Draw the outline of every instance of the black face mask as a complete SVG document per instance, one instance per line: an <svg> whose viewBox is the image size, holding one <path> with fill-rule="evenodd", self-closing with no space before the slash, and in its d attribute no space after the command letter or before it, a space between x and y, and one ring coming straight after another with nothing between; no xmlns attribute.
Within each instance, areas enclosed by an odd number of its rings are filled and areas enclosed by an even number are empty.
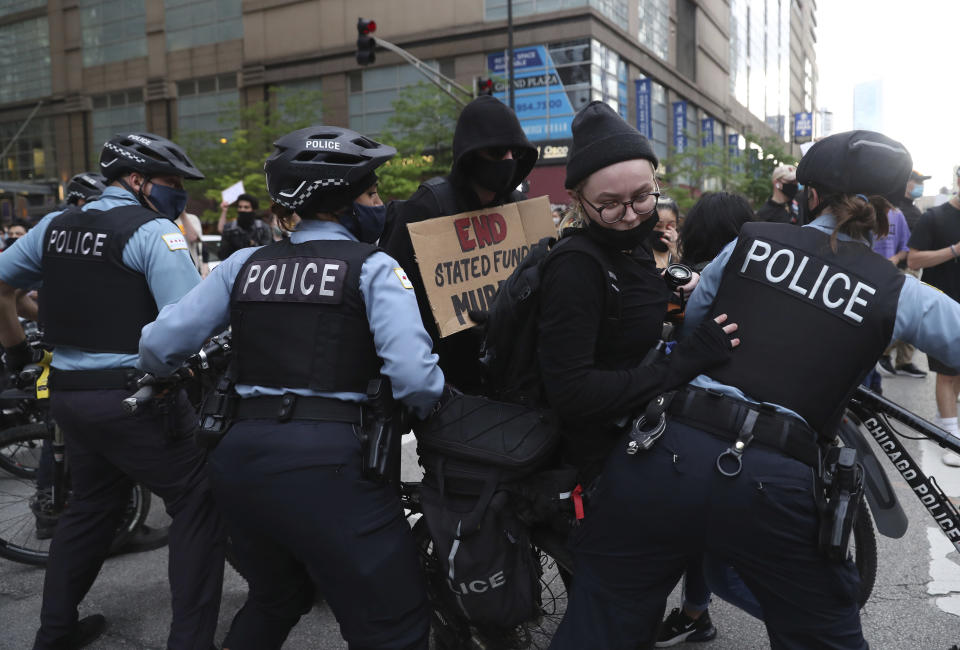
<svg viewBox="0 0 960 650"><path fill-rule="evenodd" d="M12 238L6 238L4 241L4 248L9 248L15 244L18 238L14 238L10 237Z"/></svg>
<svg viewBox="0 0 960 650"><path fill-rule="evenodd" d="M791 201L795 198L798 192L798 184L794 182L795 183L785 183L781 184L781 192Z"/></svg>
<svg viewBox="0 0 960 650"><path fill-rule="evenodd" d="M255 220L255 212L251 211L237 211L237 222L238 226L244 229L249 229L253 224Z"/></svg>
<svg viewBox="0 0 960 650"><path fill-rule="evenodd" d="M605 246L622 251L632 251L644 241L649 235L658 221L655 213L630 230L615 230L606 228L592 220L588 221L588 231L593 239Z"/></svg>
<svg viewBox="0 0 960 650"><path fill-rule="evenodd" d="M470 167L469 175L471 179L484 189L494 192L498 195L503 194L513 189L513 179L516 173L516 160L510 159L491 161L476 156Z"/></svg>
<svg viewBox="0 0 960 650"><path fill-rule="evenodd" d="M669 248L668 244L661 239L663 232L656 230L649 233L647 239L653 249L659 252L667 252Z"/></svg>

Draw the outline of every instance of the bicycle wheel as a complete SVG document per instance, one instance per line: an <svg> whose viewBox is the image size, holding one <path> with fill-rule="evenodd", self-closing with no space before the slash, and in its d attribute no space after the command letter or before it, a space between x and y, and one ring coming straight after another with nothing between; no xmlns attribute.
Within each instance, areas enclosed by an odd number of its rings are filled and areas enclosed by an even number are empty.
<svg viewBox="0 0 960 650"><path fill-rule="evenodd" d="M870 597L875 584L878 562L877 540L873 522L868 505L865 500L862 504L852 531L851 553L859 574L861 583L859 604L862 609Z"/></svg>
<svg viewBox="0 0 960 650"><path fill-rule="evenodd" d="M0 469L20 478L33 478L39 465L43 439L47 436L45 423L30 423L0 431Z"/></svg>
<svg viewBox="0 0 960 650"><path fill-rule="evenodd" d="M446 584L439 559L436 555L425 520L421 517L412 527L426 579L428 596L432 611L432 627L434 642L438 650L475 650L479 648L543 649L547 648L567 608L567 592L572 574L570 559L563 546L563 540L551 535L540 535L534 530L532 549L541 568L540 616L510 630L476 630L458 612Z"/></svg>
<svg viewBox="0 0 960 650"><path fill-rule="evenodd" d="M35 481L28 477L0 474L0 557L27 564L45 566L49 555L50 538L38 539L35 514L31 508L31 501L37 493ZM151 493L140 485L135 483L110 549L111 554L120 549L133 535L145 521L150 509ZM35 443L37 451L42 445L43 441L52 437L44 424L13 428L0 433L0 449L7 442L18 439L25 443L28 427L39 426L39 429L32 429L34 437L30 439ZM14 429L23 429L19 435L13 435Z"/></svg>

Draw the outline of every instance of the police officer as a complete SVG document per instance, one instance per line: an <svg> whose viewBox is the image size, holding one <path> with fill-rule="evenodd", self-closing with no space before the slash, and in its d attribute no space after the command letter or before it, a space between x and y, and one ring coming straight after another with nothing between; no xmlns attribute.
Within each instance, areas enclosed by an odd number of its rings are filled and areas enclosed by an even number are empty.
<svg viewBox="0 0 960 650"><path fill-rule="evenodd" d="M869 247L871 236L886 234L886 202L902 195L911 169L911 155L898 143L871 131L836 134L815 144L801 161L796 176L806 187L800 203L814 221L805 227L749 222L703 273L687 307L685 327L694 326L711 316L725 312L738 322L744 338L729 360L668 397L666 432L651 450L633 455L615 451L608 458L592 510L574 537L577 574L567 615L554 640L554 648L651 648L666 599L690 555L705 552L732 565L761 604L772 648L866 648L858 612L859 577L852 562L831 560L817 548L822 488L815 487L824 447L854 389L892 338L900 338L960 363L960 349L953 343L960 324L960 305L897 270Z"/></svg>
<svg viewBox="0 0 960 650"><path fill-rule="evenodd" d="M396 261L373 246L383 227L383 213L359 213L353 201L376 182L374 170L397 152L348 129L319 125L280 137L265 165L268 191L273 200L302 219L288 240L238 251L217 267L206 280L144 329L140 352L143 369L161 376L170 372L210 335L232 326L237 401L232 425L209 457L211 483L226 520L238 564L250 587L249 594L223 645L231 650L279 648L302 614L310 610L315 583L331 607L351 648L427 648L430 615L415 545L393 488L363 476L358 434L368 382L382 374L391 379L393 395L423 417L441 395L444 379L421 321L412 285Z"/></svg>
<svg viewBox="0 0 960 650"><path fill-rule="evenodd" d="M77 607L97 577L135 480L142 483L163 499L172 520L169 537L173 618L167 647L207 650L211 646L218 616L223 570L223 529L202 470L205 459L189 437L197 417L182 393L167 401L166 413L157 404L131 419L120 406L134 373L141 327L155 318L159 308L176 301L200 281L181 234L172 222L187 202L182 180L204 178L180 147L168 140L149 133L117 134L104 144L99 164L109 183L99 200L48 215L0 258L0 341L6 348L6 364L14 371L35 360L16 318L13 302L15 288L41 288L41 312L46 342L53 344L51 412L65 435L73 491L54 533L46 574L40 627L35 640L35 649L81 647L102 633L106 621L99 613L78 621Z"/></svg>
<svg viewBox="0 0 960 650"><path fill-rule="evenodd" d="M83 172L72 177L69 182L66 189L66 201L67 205L75 205L82 208L87 202L95 200L100 197L103 192L106 188L106 178L101 174L90 172Z"/></svg>

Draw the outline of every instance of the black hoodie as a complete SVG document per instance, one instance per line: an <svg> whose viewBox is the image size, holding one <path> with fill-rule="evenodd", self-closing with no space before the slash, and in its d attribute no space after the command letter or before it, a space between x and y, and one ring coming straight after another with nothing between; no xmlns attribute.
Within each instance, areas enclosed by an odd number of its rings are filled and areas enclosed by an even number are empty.
<svg viewBox="0 0 960 650"><path fill-rule="evenodd" d="M434 350L440 357L439 364L448 382L467 392L479 389L479 337L473 330L467 330L441 339L427 299L423 281L417 264L406 224L525 199L523 194L513 190L485 205L480 203L468 176L469 162L477 150L489 147L508 147L525 150L525 154L518 159L512 187L518 186L529 174L537 159L537 150L527 139L513 110L492 96L480 96L464 107L457 121L453 143L454 162L450 172L444 179L446 186L435 193L423 185L406 201L394 202L379 245L400 263L414 287L424 325L434 342ZM438 194L450 198L442 204L437 198Z"/></svg>

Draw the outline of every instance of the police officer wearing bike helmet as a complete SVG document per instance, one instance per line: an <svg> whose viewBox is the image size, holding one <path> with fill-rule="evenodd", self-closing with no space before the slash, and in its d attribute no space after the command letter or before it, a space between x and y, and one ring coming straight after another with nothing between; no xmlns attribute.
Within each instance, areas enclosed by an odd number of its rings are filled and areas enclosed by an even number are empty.
<svg viewBox="0 0 960 650"><path fill-rule="evenodd" d="M394 488L363 475L358 433L369 381L383 375L391 380L393 396L424 417L441 396L444 379L421 321L413 287L396 261L373 245L383 228L383 211L357 210L353 201L376 182L374 170L395 155L396 150L344 128L318 124L280 137L265 165L268 192L275 202L301 219L289 239L256 248L242 249L216 267L207 279L145 328L141 342L142 369L160 376L170 373L211 335L232 326L237 403L233 423L209 457L211 483L226 520L239 567L250 586L247 602L237 615L223 646L231 650L280 648L292 627L312 606L314 583L330 605L351 648L427 648L429 626L428 607L416 549Z"/></svg>
<svg viewBox="0 0 960 650"><path fill-rule="evenodd" d="M105 177L101 174L90 172L83 172L72 177L69 182L66 189L66 201L67 205L75 205L82 208L85 203L98 199L108 185Z"/></svg>
<svg viewBox="0 0 960 650"><path fill-rule="evenodd" d="M821 523L832 525L831 504L825 501L821 466L830 466L827 450L847 400L892 338L906 340L927 351L960 363L955 337L960 328L960 305L902 273L870 249L871 238L885 234L887 209L903 192L913 164L903 145L872 131L856 131L833 135L814 144L798 165L797 178L806 188L800 203L812 221L801 229L788 224L749 223L704 271L687 307L685 329L725 312L738 322L742 340L728 362L707 371L678 392L666 394L667 430L648 452L610 454L601 479L595 506L576 536L584 550L575 557L577 574L567 614L554 640L553 648L652 648L667 598L689 557L704 552L733 566L760 603L772 648L866 648L858 611L859 576L843 545L818 544Z"/></svg>
<svg viewBox="0 0 960 650"><path fill-rule="evenodd" d="M134 376L141 328L155 318L161 308L178 300L200 281L181 233L173 222L187 203L182 181L204 177L177 144L150 133L118 134L104 144L99 164L108 184L99 199L46 216L0 258L0 335L8 368L15 371L36 360L17 321L13 299L16 289L41 288L41 319L45 341L54 346L51 380L51 413L65 435L72 487L69 505L59 519L50 549L36 649L80 647L100 635L106 624L99 613L78 621L77 607L98 575L135 480L163 499L172 518L169 536L170 572L173 612L167 647L207 650L212 644L218 617L223 569L224 531L203 472L204 457L190 438L197 417L183 393L173 396L131 418L120 405Z"/></svg>

